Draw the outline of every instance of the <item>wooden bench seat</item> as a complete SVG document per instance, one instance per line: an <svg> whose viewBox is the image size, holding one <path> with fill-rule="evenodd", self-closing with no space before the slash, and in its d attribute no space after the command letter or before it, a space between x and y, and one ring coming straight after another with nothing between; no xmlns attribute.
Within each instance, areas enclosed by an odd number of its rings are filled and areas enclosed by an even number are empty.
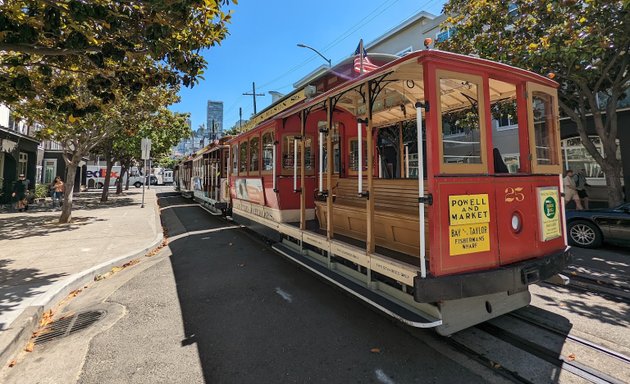
<svg viewBox="0 0 630 384"><path fill-rule="evenodd" d="M418 196L418 181L411 179L374 179L374 190L370 197L374 199L375 208L374 219L374 231L376 245L413 256L419 258L419 219ZM335 198L333 205L333 232L365 241L367 232L366 213L366 199L358 196L358 180L354 178L340 178L333 180L332 192ZM316 214L319 221L320 229L326 230L327 207L326 202L316 202ZM425 211L425 233L428 237L427 215ZM367 189L367 181L364 179L364 189Z"/></svg>

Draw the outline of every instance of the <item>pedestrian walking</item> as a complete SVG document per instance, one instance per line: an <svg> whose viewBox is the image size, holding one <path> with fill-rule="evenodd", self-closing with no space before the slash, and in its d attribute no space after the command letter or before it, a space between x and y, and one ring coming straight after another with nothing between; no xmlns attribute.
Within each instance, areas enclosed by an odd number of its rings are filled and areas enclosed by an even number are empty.
<svg viewBox="0 0 630 384"><path fill-rule="evenodd" d="M577 191L574 175L573 171L570 169L566 171L566 174L563 180L564 189L565 205L567 205L570 201L574 201L576 206L576 210L583 210Z"/></svg>
<svg viewBox="0 0 630 384"><path fill-rule="evenodd" d="M588 194L586 190L586 186L590 186L586 179L586 171L582 168L576 173L575 178L575 182L578 195L584 209L589 209L589 203Z"/></svg>
<svg viewBox="0 0 630 384"><path fill-rule="evenodd" d="M26 194L27 190L27 185L25 182L25 178L24 174L20 174L18 179L13 186L12 195L13 200L15 205L15 209L21 212L28 209L28 202Z"/></svg>
<svg viewBox="0 0 630 384"><path fill-rule="evenodd" d="M65 189L65 185L60 176L57 176L54 181L53 183L52 190L53 188L52 197L52 208L54 209L58 207L61 207L62 203L63 196Z"/></svg>

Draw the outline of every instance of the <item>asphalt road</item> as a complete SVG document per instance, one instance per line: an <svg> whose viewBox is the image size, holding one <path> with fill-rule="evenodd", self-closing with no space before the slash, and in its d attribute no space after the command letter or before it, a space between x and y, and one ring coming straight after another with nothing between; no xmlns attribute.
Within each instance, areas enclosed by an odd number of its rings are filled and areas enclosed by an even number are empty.
<svg viewBox="0 0 630 384"><path fill-rule="evenodd" d="M341 383L477 383L502 380L488 371L447 351L445 356L429 344L438 337L431 330L414 336L406 329L293 264L274 252L259 238L247 230L210 214L180 196L161 199L163 224L168 232L170 250L109 279L79 295L70 306L73 311L100 308L108 312L105 318L83 333L38 347L7 376L7 383L37 382L42 383Z"/></svg>

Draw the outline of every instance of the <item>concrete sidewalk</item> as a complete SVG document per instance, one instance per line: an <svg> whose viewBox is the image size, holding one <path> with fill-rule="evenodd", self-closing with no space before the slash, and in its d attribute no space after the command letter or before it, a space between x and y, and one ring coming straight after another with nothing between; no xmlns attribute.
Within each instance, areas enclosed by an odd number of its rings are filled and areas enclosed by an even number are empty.
<svg viewBox="0 0 630 384"><path fill-rule="evenodd" d="M49 207L35 207L24 213L0 213L0 364L5 364L26 342L35 328L42 313L52 307L74 290L80 288L94 280L95 276L106 272L144 254L161 243L163 238L155 189L145 191L145 207L141 209L142 191L128 191L122 196L110 195L110 201L103 204L99 202L100 194L92 193L82 194L74 201L73 219L71 224L58 224L60 211L53 212Z"/></svg>

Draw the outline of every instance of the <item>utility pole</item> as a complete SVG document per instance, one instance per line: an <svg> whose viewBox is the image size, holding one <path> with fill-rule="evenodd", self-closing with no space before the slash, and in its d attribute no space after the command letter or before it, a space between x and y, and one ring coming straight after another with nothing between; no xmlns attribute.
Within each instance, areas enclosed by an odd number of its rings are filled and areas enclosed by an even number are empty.
<svg viewBox="0 0 630 384"><path fill-rule="evenodd" d="M250 96L254 97L253 98L254 115L256 115L257 112L256 107L256 96L262 96L266 95L264 93L260 94L261 93L257 94L256 91L255 86L255 82L253 82L252 85L252 93L243 93L243 95Z"/></svg>
<svg viewBox="0 0 630 384"><path fill-rule="evenodd" d="M239 132L242 132L242 109L243 108L239 107Z"/></svg>

